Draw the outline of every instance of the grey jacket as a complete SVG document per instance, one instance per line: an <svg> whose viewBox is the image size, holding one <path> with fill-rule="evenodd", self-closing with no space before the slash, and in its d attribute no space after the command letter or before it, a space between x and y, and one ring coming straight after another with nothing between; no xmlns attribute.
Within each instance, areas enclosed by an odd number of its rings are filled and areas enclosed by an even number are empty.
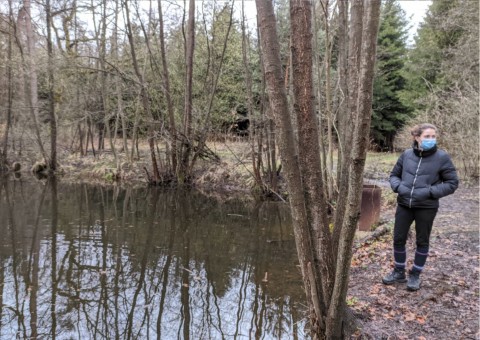
<svg viewBox="0 0 480 340"><path fill-rule="evenodd" d="M438 208L440 198L448 195L454 193L458 186L458 179L456 171L450 157L446 152L435 147L427 151L420 151L415 143L413 148L405 151L399 158L390 175L390 184L393 191L398 194L397 199L398 204L412 208Z"/></svg>

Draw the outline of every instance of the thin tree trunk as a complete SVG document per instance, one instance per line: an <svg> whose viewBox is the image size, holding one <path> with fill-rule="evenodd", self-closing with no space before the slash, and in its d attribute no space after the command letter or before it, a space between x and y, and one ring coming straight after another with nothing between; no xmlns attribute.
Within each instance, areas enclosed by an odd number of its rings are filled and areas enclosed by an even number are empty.
<svg viewBox="0 0 480 340"><path fill-rule="evenodd" d="M325 49L325 56L324 60L325 66L325 106L327 121L327 144L328 146L326 163L327 176L326 181L328 198L332 200L333 194L333 147L334 149L333 140L333 121L331 93L331 55L330 50L331 42L329 16L329 0L322 0L321 2L324 12Z"/></svg>
<svg viewBox="0 0 480 340"><path fill-rule="evenodd" d="M348 56L348 81L349 87L347 101L349 115L344 128L343 145L348 146L352 145L353 131L355 124L357 113L357 105L358 95L360 62L362 38L363 24L362 18L363 18L364 7L362 1L353 1L351 5L351 13L349 37ZM333 241L334 247L334 254L337 255L337 248L346 208L349 182L348 173L349 175L350 157L351 155L345 146L345 151L342 155L342 164L339 185L339 190L334 219Z"/></svg>
<svg viewBox="0 0 480 340"><path fill-rule="evenodd" d="M94 138L91 127L92 127L91 120L92 119L88 118L88 129L87 142L86 151L88 151L88 141L90 140L92 151L93 157L96 158L96 156L94 144Z"/></svg>
<svg viewBox="0 0 480 340"><path fill-rule="evenodd" d="M140 90L141 102L147 116L151 116L151 113L149 101L148 94L146 90L146 85L142 74L139 69L136 55L132 28L131 26L128 1L124 0L126 16L127 32L127 36L129 40L132 59L132 63L134 68L135 73L139 81L141 87ZM148 141L153 171L153 184L158 184L160 181L160 176L156 157L154 136L154 132L152 124L149 124L148 129Z"/></svg>
<svg viewBox="0 0 480 340"><path fill-rule="evenodd" d="M325 143L326 139L325 134L327 131L324 120L321 113L325 114L324 109L324 101L321 90L322 88L323 71L325 67L325 64L322 60L319 53L320 47L317 42L319 40L318 33L320 29L315 11L316 7L315 6L312 15L312 20L314 24L314 45L316 53L314 53L314 58L316 65L316 75L318 84L317 89L317 106L318 114L317 118L319 127L320 153L320 157L322 173L323 178L328 179L328 163L327 151L328 143L329 142ZM327 185L324 185L324 196L328 198ZM319 13L317 17L322 17ZM319 9L322 6L318 6Z"/></svg>
<svg viewBox="0 0 480 340"><path fill-rule="evenodd" d="M187 26L185 62L186 68L185 90L184 105L184 129L183 133L185 139L183 143L180 168L178 172L177 171L180 183L184 183L189 180L189 176L188 172L190 155L192 150L193 143L192 128L192 93L193 71L193 61L195 41L195 0L189 0L189 10Z"/></svg>
<svg viewBox="0 0 480 340"><path fill-rule="evenodd" d="M165 47L165 39L164 30L163 13L161 4L162 0L158 0L159 20L159 36L161 53L163 74L164 94L166 99L167 105L167 109L169 121L169 128L171 143L171 156L172 172L177 172L177 134L174 115L174 110L171 95L169 73L167 62L167 59Z"/></svg>
<svg viewBox="0 0 480 340"><path fill-rule="evenodd" d="M8 171L8 143L9 131L11 124L12 117L13 95L12 70L12 49L13 29L12 31L13 24L12 17L13 13L12 8L12 0L9 0L9 32L8 36L7 59L6 71L7 73L7 104L6 117L5 128L4 133L2 137L2 142L0 152L0 173Z"/></svg>
<svg viewBox="0 0 480 340"><path fill-rule="evenodd" d="M358 116L354 129L349 177L348 200L344 219L339 241L334 289L328 314L327 337L335 337L341 334L342 322L341 316L345 313L345 301L348 287L349 273L353 248L352 246L359 216L361 196L363 184L363 175L369 136L371 118L374 70L376 54L377 39L380 15L381 0L370 0L366 7L365 22L363 26L361 52L359 87L357 100L358 106Z"/></svg>
<svg viewBox="0 0 480 340"><path fill-rule="evenodd" d="M280 48L277 36L274 11L271 1L265 0L256 0L256 4L258 16L260 33L264 62L266 82L270 105L279 129L278 142L282 164L285 168L286 180L290 193L289 199L292 215L293 227L302 276L304 281L308 301L312 301L312 297L322 293L310 274L312 265L314 261L314 253L305 205L301 175L295 145L295 137L288 107L289 107L280 58ZM321 306L314 306L314 319L322 323L322 313Z"/></svg>
<svg viewBox="0 0 480 340"><path fill-rule="evenodd" d="M310 1L302 0L292 0L290 3L293 80L294 102L294 109L298 122L299 158L300 170L303 178L305 197L305 204L310 225L310 235L316 250L315 254L316 260L312 265L313 277L320 282L321 286L317 284L318 290L321 299L322 319L327 308L333 285L333 266L330 234L327 217L327 205L324 189L325 180L322 175L320 164L319 134L317 122L314 111L313 67L311 11L312 5Z"/></svg>
<svg viewBox="0 0 480 340"><path fill-rule="evenodd" d="M48 69L48 107L50 134L50 157L48 167L51 173L55 172L57 168L57 125L55 113L55 105L54 86L55 84L53 68L54 63L53 56L53 47L51 33L51 13L50 0L46 0L46 10L47 40L48 62L47 71Z"/></svg>
<svg viewBox="0 0 480 340"><path fill-rule="evenodd" d="M338 72L340 89L338 115L338 136L337 134L338 142L337 173L337 187L341 186L341 174L343 171L343 158L347 147L345 143L346 128L348 119L348 113L347 109L348 97L347 77L348 65L347 61L348 53L347 45L348 43L348 1L338 1L338 34L337 32L338 39ZM338 191L337 193L337 199L338 197Z"/></svg>
<svg viewBox="0 0 480 340"><path fill-rule="evenodd" d="M116 124L116 128L118 125L118 120L120 120L122 128L122 135L123 149L128 162L132 162L128 149L127 129L126 125L125 116L123 112L123 103L122 92L121 79L119 75L115 75L115 89L117 97L117 105ZM112 51L114 60L118 64L119 60L118 55L118 14L120 9L120 5L118 1L115 4L115 19L113 35L112 42ZM115 139L117 135L117 127L115 130Z"/></svg>
<svg viewBox="0 0 480 340"><path fill-rule="evenodd" d="M26 57L27 71L25 77L25 82L29 85L24 88L29 91L26 95L29 106L29 111L30 111L38 146L43 157L45 164L47 164L47 160L48 158L41 138L38 120L39 113L38 106L38 89L37 72L35 66L35 44L32 24L31 7L30 0L24 0L25 20L25 25L27 41L27 59ZM21 52L23 56L22 50Z"/></svg>

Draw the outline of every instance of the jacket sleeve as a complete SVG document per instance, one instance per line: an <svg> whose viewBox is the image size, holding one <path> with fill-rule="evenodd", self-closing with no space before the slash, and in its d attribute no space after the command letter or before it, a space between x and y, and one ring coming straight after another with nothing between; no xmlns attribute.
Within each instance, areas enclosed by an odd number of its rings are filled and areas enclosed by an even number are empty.
<svg viewBox="0 0 480 340"><path fill-rule="evenodd" d="M451 194L455 192L458 187L459 182L456 170L449 156L447 155L447 159L443 163L441 167L439 172L441 180L441 182L430 187L430 193L432 197L438 199Z"/></svg>
<svg viewBox="0 0 480 340"><path fill-rule="evenodd" d="M393 192L397 193L402 179L401 177L403 168L403 161L405 153L405 151L399 158L390 174L389 180L391 188Z"/></svg>

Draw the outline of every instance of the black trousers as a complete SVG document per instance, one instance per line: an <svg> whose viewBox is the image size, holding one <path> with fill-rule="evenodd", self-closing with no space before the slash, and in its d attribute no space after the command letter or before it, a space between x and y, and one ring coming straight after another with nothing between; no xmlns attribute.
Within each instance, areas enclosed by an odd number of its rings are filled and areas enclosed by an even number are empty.
<svg viewBox="0 0 480 340"><path fill-rule="evenodd" d="M433 222L438 210L437 208L430 209L426 208L409 208L398 204L395 216L394 233L394 247L399 248L405 246L411 224L415 221L416 239L417 250L419 248L425 249L429 247L429 240L433 224Z"/></svg>

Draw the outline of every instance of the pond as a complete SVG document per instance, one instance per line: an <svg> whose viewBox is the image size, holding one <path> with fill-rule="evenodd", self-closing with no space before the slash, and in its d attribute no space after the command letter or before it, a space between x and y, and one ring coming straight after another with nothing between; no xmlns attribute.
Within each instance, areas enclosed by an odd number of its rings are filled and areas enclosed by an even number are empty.
<svg viewBox="0 0 480 340"><path fill-rule="evenodd" d="M305 302L288 207L283 203L229 201L219 202L193 191L171 191L152 188L136 189L106 188L98 186L62 183L51 179L47 181L26 181L20 180L0 182L0 257L2 268L0 272L1 308L0 338L114 339L308 339L305 327Z"/></svg>

